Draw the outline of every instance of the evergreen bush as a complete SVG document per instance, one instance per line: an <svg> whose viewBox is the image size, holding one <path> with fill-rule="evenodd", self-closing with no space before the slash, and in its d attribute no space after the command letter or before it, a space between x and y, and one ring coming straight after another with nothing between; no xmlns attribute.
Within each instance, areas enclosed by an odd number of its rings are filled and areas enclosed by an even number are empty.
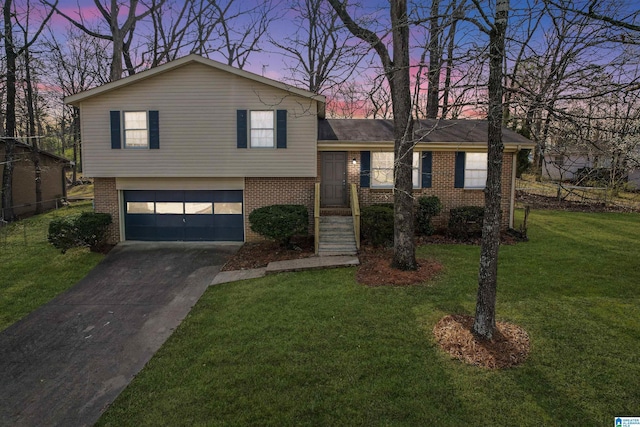
<svg viewBox="0 0 640 427"><path fill-rule="evenodd" d="M392 204L381 204L361 208L361 230L363 237L375 246L388 245L393 244L394 230L394 210Z"/></svg>
<svg viewBox="0 0 640 427"><path fill-rule="evenodd" d="M463 238L481 237L484 214L484 207L474 206L463 206L465 207L454 208L450 210L449 226L448 231L454 237L459 238Z"/></svg>
<svg viewBox="0 0 640 427"><path fill-rule="evenodd" d="M428 236L433 234L435 230L432 224L432 218L440 213L443 207L440 200L437 196L434 195L430 196L423 196L418 199L418 204L416 214L417 233Z"/></svg>
<svg viewBox="0 0 640 427"><path fill-rule="evenodd" d="M309 221L307 208L303 205L272 205L255 209L249 214L249 219L251 230L267 238L278 241L282 246L291 247L291 238L296 235L307 234Z"/></svg>

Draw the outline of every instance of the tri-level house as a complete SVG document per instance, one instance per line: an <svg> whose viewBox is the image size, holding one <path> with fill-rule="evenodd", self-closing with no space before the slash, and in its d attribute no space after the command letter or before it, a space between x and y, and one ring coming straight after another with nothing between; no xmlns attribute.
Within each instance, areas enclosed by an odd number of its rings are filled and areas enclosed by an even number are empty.
<svg viewBox="0 0 640 427"><path fill-rule="evenodd" d="M274 204L302 204L308 207L311 219L324 213L347 212L356 201L361 205L392 201L393 163L392 121L363 119L345 120L325 119L325 97L196 55L190 55L146 71L66 98L66 103L80 107L84 175L95 179L95 211L111 213L114 220L109 237L114 242L125 240L168 240L253 241L261 238L250 229L248 218L251 211L259 207ZM413 157L415 195L436 194L446 207L441 221L446 221L446 213L451 207L484 204L483 188L486 177L487 123L483 121L460 120L456 121L420 121L417 125L418 140ZM503 172L503 212L505 227L513 223L515 153L520 149L534 146L525 138L505 129L505 152ZM320 209L315 208L318 195Z"/></svg>

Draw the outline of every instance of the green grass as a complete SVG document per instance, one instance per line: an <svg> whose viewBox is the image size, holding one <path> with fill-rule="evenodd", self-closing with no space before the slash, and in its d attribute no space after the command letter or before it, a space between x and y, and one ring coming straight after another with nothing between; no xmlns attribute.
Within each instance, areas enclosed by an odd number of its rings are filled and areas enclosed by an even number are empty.
<svg viewBox="0 0 640 427"><path fill-rule="evenodd" d="M529 223L531 242L502 247L497 308L499 319L522 325L531 335L532 353L523 366L496 372L467 366L444 355L435 344L431 330L439 318L450 313L474 313L479 248L449 245L421 247L420 254L440 259L446 269L431 285L405 288L368 288L354 283L354 268L283 274L210 288L181 326L103 416L98 425L128 426L149 425L439 425L597 426L612 425L615 415L640 415L640 300L638 296L640 239L640 214L586 214L555 212L532 212Z"/></svg>
<svg viewBox="0 0 640 427"><path fill-rule="evenodd" d="M94 184L85 184L83 185L79 185L68 188L67 196L70 198L94 198Z"/></svg>
<svg viewBox="0 0 640 427"><path fill-rule="evenodd" d="M46 241L49 221L56 217L74 214L91 209L91 202L85 202L10 224L0 230L0 331L4 329L73 285L90 271L104 256L90 252L85 248L73 248L63 255Z"/></svg>

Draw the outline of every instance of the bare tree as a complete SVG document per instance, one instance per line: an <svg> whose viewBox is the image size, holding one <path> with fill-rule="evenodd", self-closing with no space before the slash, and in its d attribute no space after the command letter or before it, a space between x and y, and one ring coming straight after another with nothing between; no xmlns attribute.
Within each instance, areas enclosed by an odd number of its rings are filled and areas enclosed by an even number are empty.
<svg viewBox="0 0 640 427"><path fill-rule="evenodd" d="M364 53L358 43L353 43L351 34L344 27L334 9L323 0L291 1L290 10L294 14L293 22L296 29L293 33L282 40L278 40L272 37L269 41L293 62L288 65L293 81L305 87L310 91L316 93L329 89L344 82L353 74L362 58Z"/></svg>
<svg viewBox="0 0 640 427"><path fill-rule="evenodd" d="M385 85L386 81L383 75L377 75L373 78L369 77L366 84L369 88L367 94L368 102L365 106L366 110L366 116L374 119L378 118L385 119L391 118L392 112L391 98L387 86Z"/></svg>
<svg viewBox="0 0 640 427"><path fill-rule="evenodd" d="M406 0L390 0L390 13L392 44L392 58L382 39L374 32L357 24L346 9L346 3L339 0L329 0L342 21L353 35L368 43L378 54L391 91L394 125L394 250L392 266L402 270L415 270L417 266L415 255L412 184L413 130L413 120L412 116L409 65L409 22Z"/></svg>
<svg viewBox="0 0 640 427"><path fill-rule="evenodd" d="M14 42L13 28L17 21L18 15L12 0L5 0L3 7L4 32L3 30L6 67L6 99L5 122L5 154L2 185L2 216L4 220L11 221L15 219L15 214L13 210L13 184L14 154L16 131L16 59L25 53L36 41L44 29L53 12L53 8L48 12L30 38L26 34L22 46L18 48Z"/></svg>
<svg viewBox="0 0 640 427"><path fill-rule="evenodd" d="M509 0L497 0L493 20L487 15L478 0L471 0L476 7L481 20L474 20L480 30L489 34L489 62L490 66L488 87L489 97L488 128L488 157L487 178L485 190L485 211L482 232L482 237L475 318L472 330L475 336L483 340L492 340L496 326L495 316L497 283L498 257L502 214L501 210L503 149L502 134L503 110L503 64L505 56L505 43L509 6Z"/></svg>
<svg viewBox="0 0 640 427"><path fill-rule="evenodd" d="M333 88L327 104L327 116L334 118L342 118L349 119L357 117L363 117L366 113L366 91L362 84L352 81L347 81Z"/></svg>
<svg viewBox="0 0 640 427"><path fill-rule="evenodd" d="M79 108L74 106L65 106L62 102L63 98L108 82L110 63L107 41L95 38L71 26L64 35L63 41L59 40L60 35L51 32L45 44L47 52L46 59L54 73L48 74L51 86L57 87L61 91L55 101L59 104L56 109L58 125L59 137L63 143L70 137L73 154L72 183L76 183L80 156L80 125Z"/></svg>
<svg viewBox="0 0 640 427"><path fill-rule="evenodd" d="M120 24L119 16L123 5L121 0L110 0L110 6L105 5L99 0L93 0L110 32L102 32L92 29L85 24L81 11L78 12L80 19L74 19L59 9L56 4L43 0L72 24L84 32L96 38L110 41L112 45L112 51L110 73L110 81L115 81L121 79L124 70L123 61L127 66L128 75L133 75L136 71L131 54L131 46L136 25L156 9L162 6L165 0L157 0L151 5L147 6L137 0L129 0L126 6L126 19ZM144 6L144 11L137 15L137 9L139 5Z"/></svg>
<svg viewBox="0 0 640 427"><path fill-rule="evenodd" d="M160 5L160 0L152 0L152 30L148 36L148 50L143 56L150 57L151 67L173 60L186 53L194 53L205 56L220 55L227 64L242 69L246 66L252 53L261 51L261 43L270 26L277 16L274 1L270 0L251 5L237 0L208 0L166 1Z"/></svg>
<svg viewBox="0 0 640 427"><path fill-rule="evenodd" d="M225 11L218 2L213 2L220 17L220 22L216 29L217 39L221 41L217 51L226 59L227 64L242 69L247 65L251 53L261 51L260 44L271 25L276 18L275 11L275 6L272 0L265 0L252 7L247 8L245 3L239 3L238 9L234 12Z"/></svg>

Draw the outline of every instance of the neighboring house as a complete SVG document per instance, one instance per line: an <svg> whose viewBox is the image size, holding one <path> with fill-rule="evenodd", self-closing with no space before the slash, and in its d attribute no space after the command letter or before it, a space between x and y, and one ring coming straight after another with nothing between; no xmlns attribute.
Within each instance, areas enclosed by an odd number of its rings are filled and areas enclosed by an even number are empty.
<svg viewBox="0 0 640 427"><path fill-rule="evenodd" d="M604 156L600 156L584 151L573 151L553 152L548 152L544 155L543 174L543 178L555 181L572 181L577 178L577 172L583 168L610 168L612 163L610 158ZM626 174L626 178L631 188L640 188L640 171L636 169L631 169Z"/></svg>
<svg viewBox="0 0 640 427"><path fill-rule="evenodd" d="M576 172L580 169L593 166L592 156L588 153L579 151L573 152L558 152L552 151L544 154L544 162L542 168L542 176L546 179L557 181L573 180L576 176Z"/></svg>
<svg viewBox="0 0 640 427"><path fill-rule="evenodd" d="M249 229L248 216L255 208L273 204L302 204L307 206L312 220L315 183L321 182L321 202L323 207L347 207L349 183L358 183L360 205L392 201L392 165L393 139L391 122L382 120L325 120L325 97L194 55L185 57L124 79L66 98L66 102L80 108L84 175L94 178L96 211L112 213L114 220L110 240L197 240L252 241L261 238ZM457 206L485 203L483 189L486 175L486 121L439 121L437 128L417 144L414 154L416 194L437 194L447 209ZM505 151L503 173L503 210L505 227L512 223L515 171L515 153L520 148L533 148L533 143L505 129ZM417 127L428 127L436 122L420 122Z"/></svg>
<svg viewBox="0 0 640 427"><path fill-rule="evenodd" d="M31 147L22 143L16 143L14 150L14 165L12 181L12 190L14 214L19 217L29 216L35 213L36 209L35 174ZM70 166L69 160L44 151L40 151L41 186L42 192L42 210L49 210L60 206L62 199L66 199L66 181L65 172ZM5 142L0 140L0 177L4 171L5 153Z"/></svg>

